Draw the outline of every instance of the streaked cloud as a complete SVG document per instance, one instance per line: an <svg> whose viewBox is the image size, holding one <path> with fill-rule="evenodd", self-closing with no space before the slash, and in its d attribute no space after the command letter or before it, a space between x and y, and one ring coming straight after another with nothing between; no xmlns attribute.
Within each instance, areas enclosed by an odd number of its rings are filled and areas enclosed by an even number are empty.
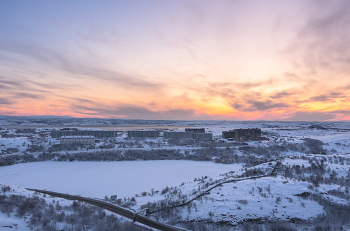
<svg viewBox="0 0 350 231"><path fill-rule="evenodd" d="M17 2L6 1L0 3L0 30L4 32L0 34L0 114L17 115L64 115L90 117L108 117L160 119L208 119L323 120L349 120L350 102L350 46L350 2L346 0L324 1L313 0L301 1L250 0L246 1L211 1L183 0L170 2L154 1L106 1L102 3L63 0L58 3L39 0L30 3L21 0Z"/></svg>
<svg viewBox="0 0 350 231"><path fill-rule="evenodd" d="M9 105L13 103L13 102L7 99L2 99L4 98L0 99L0 105Z"/></svg>
<svg viewBox="0 0 350 231"><path fill-rule="evenodd" d="M88 106L82 105L74 104L70 106L72 111L83 115L94 116L113 117L122 118L126 118L139 119L141 114L143 119L155 119L153 118L162 119L178 119L183 120L189 118L204 119L208 119L212 118L209 115L201 113L196 113L195 110L189 109L190 110L176 109L164 110L154 111L150 110L145 107L141 107L133 105L124 105L118 106L100 105L101 104Z"/></svg>
<svg viewBox="0 0 350 231"><path fill-rule="evenodd" d="M331 114L333 113L319 112L303 112L301 111L296 113L287 119L290 121L315 121L330 120L335 118L335 115Z"/></svg>
<svg viewBox="0 0 350 231"><path fill-rule="evenodd" d="M327 95L326 94L315 96L310 98L310 100L317 101L330 101L336 99L345 97L340 93L336 92L333 92Z"/></svg>

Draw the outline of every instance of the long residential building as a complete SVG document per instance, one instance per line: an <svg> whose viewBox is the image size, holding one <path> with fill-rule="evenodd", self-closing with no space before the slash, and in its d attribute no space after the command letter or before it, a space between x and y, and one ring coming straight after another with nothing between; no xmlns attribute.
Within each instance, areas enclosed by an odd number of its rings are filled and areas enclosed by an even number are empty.
<svg viewBox="0 0 350 231"><path fill-rule="evenodd" d="M80 130L60 130L58 131L52 131L51 134L52 138L59 138L63 136L93 136L97 138L110 137L117 137L118 131L98 131Z"/></svg>
<svg viewBox="0 0 350 231"><path fill-rule="evenodd" d="M233 139L238 142L247 141L257 141L261 140L261 129L255 128L251 129L236 129L228 131L223 131L222 134L222 138L231 139Z"/></svg>
<svg viewBox="0 0 350 231"><path fill-rule="evenodd" d="M136 130L138 131L128 131L127 134L128 138L151 138L160 137L160 131L140 131Z"/></svg>
<svg viewBox="0 0 350 231"><path fill-rule="evenodd" d="M241 141L257 141L261 140L261 129L255 128L253 129L236 129L235 132L235 140L240 142Z"/></svg>
<svg viewBox="0 0 350 231"><path fill-rule="evenodd" d="M95 137L93 136L64 136L60 137L60 144L83 144L90 145L95 143Z"/></svg>
<svg viewBox="0 0 350 231"><path fill-rule="evenodd" d="M213 137L212 133L202 133L188 132L184 131L186 132L164 132L164 138L167 139L188 139L205 140L212 140L213 138Z"/></svg>
<svg viewBox="0 0 350 231"><path fill-rule="evenodd" d="M194 133L192 132L164 132L164 138L167 139L193 139L194 137Z"/></svg>
<svg viewBox="0 0 350 231"><path fill-rule="evenodd" d="M228 131L222 131L222 138L229 139L235 139L235 132L234 130L230 130Z"/></svg>
<svg viewBox="0 0 350 231"><path fill-rule="evenodd" d="M194 133L194 139L199 140L206 140L208 141L213 140L213 134L211 133Z"/></svg>

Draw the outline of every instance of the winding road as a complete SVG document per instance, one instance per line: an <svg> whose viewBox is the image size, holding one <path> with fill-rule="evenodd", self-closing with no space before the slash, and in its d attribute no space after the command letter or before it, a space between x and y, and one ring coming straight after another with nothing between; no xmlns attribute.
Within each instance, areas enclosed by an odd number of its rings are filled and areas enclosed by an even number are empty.
<svg viewBox="0 0 350 231"><path fill-rule="evenodd" d="M134 221L159 230L168 231L184 231L187 229L180 228L157 222L139 214L133 212L122 207L103 201L96 199L89 198L78 196L66 194L55 192L43 190L26 188L28 190L29 190L50 195L56 197L58 197L70 200L77 200L85 202L102 208L122 216L130 219Z"/></svg>

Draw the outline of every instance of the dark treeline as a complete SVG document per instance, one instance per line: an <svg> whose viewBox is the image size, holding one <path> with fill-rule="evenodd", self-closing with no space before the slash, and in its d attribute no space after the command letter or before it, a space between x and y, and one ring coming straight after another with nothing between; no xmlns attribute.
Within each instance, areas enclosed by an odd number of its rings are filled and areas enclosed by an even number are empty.
<svg viewBox="0 0 350 231"><path fill-rule="evenodd" d="M205 161L212 161L218 163L228 164L239 163L244 163L248 166L251 166L268 161L268 158L245 155L238 155L235 149L202 148L183 152L180 150L159 149L151 150L104 150L93 152L65 153L66 154L58 153L43 153L36 155L32 154L0 156L0 166L5 166L21 163L55 160L56 161L125 161L148 160L182 160Z"/></svg>
<svg viewBox="0 0 350 231"><path fill-rule="evenodd" d="M345 204L341 204L332 202L328 199L327 200L324 196L317 194L313 194L310 196L310 200L311 199L318 202L321 206L322 205L325 212L317 217L317 218L313 220L315 224L319 224L316 226L325 227L332 227L336 230L342 230L341 226L349 224L349 220L350 208L349 206ZM329 229L327 230L331 230L333 229Z"/></svg>
<svg viewBox="0 0 350 231"><path fill-rule="evenodd" d="M124 161L147 160L182 160L205 161L213 161L217 163L229 164L238 163L244 163L247 167L256 165L265 162L269 160L281 158L283 154L290 151L304 153L312 153L323 154L327 151L323 147L323 142L318 140L310 139L305 139L304 143L301 144L293 143L274 144L269 146L261 146L257 147L253 146L243 146L239 147L240 153L238 154L237 149L230 147L224 148L210 147L206 147L195 149L182 151L179 149L168 149L134 150L136 149L128 150L102 150L91 152L68 153L43 152L37 155L33 154L16 155L4 156L0 157L0 166L12 165L17 163L21 163L52 160L59 161Z"/></svg>
<svg viewBox="0 0 350 231"><path fill-rule="evenodd" d="M264 156L268 158L273 158L280 157L283 153L290 152L297 152L305 154L327 154L327 150L323 148L324 143L322 141L315 139L306 138L303 143L290 143L284 142L281 144L273 144L266 147L264 145L263 147L259 146L260 147L252 146L244 146L239 148L243 153L248 154L253 154L260 155Z"/></svg>

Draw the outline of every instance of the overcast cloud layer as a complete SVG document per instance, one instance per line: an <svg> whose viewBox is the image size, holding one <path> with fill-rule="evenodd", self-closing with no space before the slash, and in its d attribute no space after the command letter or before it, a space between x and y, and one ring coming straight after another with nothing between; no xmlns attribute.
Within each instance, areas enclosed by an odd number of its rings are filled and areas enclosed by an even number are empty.
<svg viewBox="0 0 350 231"><path fill-rule="evenodd" d="M103 1L24 1L0 1L0 84L0 115L61 115L83 117L99 117L153 119L211 119L244 120L260 119L269 120L350 120L350 0L321 1L317 0L272 0L166 1L161 0Z"/></svg>

